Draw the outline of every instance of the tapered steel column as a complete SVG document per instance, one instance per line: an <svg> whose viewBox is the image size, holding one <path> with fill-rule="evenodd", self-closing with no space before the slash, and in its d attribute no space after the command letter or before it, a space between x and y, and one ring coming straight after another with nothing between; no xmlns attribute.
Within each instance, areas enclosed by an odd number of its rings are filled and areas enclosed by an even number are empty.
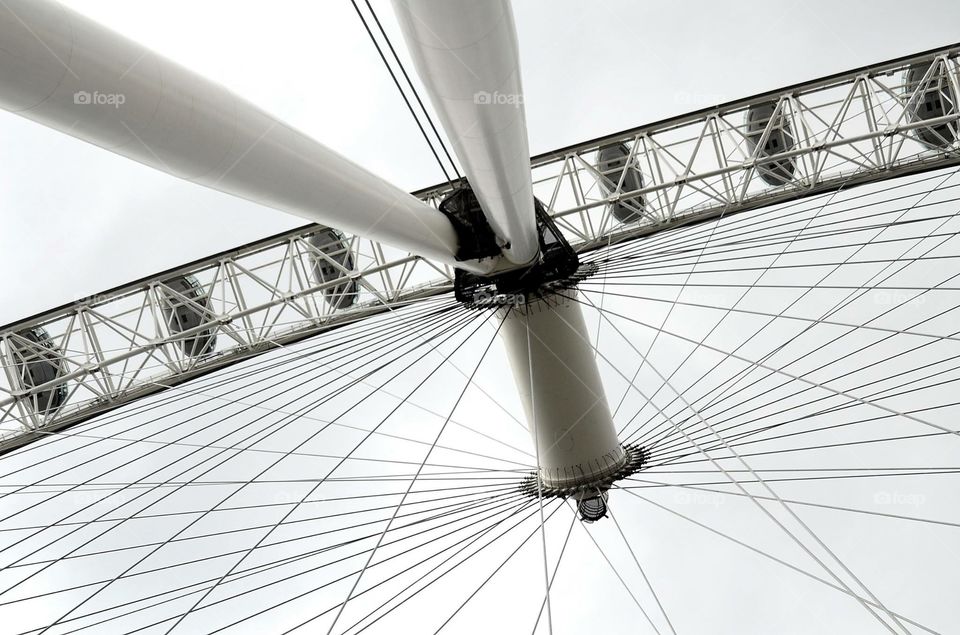
<svg viewBox="0 0 960 635"><path fill-rule="evenodd" d="M491 228L498 237L505 257L516 264L527 264L536 257L538 249L532 185L517 36L509 0L394 0L393 4L407 45L419 75Z"/></svg>
<svg viewBox="0 0 960 635"><path fill-rule="evenodd" d="M443 214L213 82L154 53L144 47L51 0L7 0L0 4L0 107L175 176L452 265L482 273L495 266L495 260L456 262L458 239L451 223Z"/></svg>
<svg viewBox="0 0 960 635"><path fill-rule="evenodd" d="M594 482L617 471L624 464L625 454L619 442L606 399L580 304L560 295L499 311L507 315L500 330L525 410L527 423L537 447L542 482L546 487L567 488ZM567 295L576 295L576 291L568 291Z"/></svg>

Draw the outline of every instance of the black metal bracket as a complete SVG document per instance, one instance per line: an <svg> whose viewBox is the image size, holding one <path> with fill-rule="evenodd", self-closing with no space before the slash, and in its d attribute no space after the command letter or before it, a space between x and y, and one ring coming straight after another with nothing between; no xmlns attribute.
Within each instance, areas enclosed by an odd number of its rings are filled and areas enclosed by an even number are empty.
<svg viewBox="0 0 960 635"><path fill-rule="evenodd" d="M517 298L522 297L525 302L575 284L583 277L578 275L580 267L579 259L575 251L563 236L538 199L534 200L540 251L536 260L526 267L488 276L481 276L461 270L456 270L455 285L455 295L460 302L478 307L517 303Z"/></svg>
<svg viewBox="0 0 960 635"><path fill-rule="evenodd" d="M462 187L452 193L440 203L439 209L452 223L458 238L458 248L455 258L460 261L474 260L498 256L501 252L496 236L486 219L475 195L470 187Z"/></svg>

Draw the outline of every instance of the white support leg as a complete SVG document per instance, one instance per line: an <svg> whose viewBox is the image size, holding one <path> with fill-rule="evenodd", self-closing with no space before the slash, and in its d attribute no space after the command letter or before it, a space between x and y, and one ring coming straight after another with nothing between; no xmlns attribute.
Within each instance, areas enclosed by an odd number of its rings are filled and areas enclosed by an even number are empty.
<svg viewBox="0 0 960 635"><path fill-rule="evenodd" d="M626 460L626 454L618 439L602 385L580 304L559 295L510 309L501 331L515 380L521 396L530 430L539 451L541 481L545 487L562 489L588 486L618 471Z"/></svg>

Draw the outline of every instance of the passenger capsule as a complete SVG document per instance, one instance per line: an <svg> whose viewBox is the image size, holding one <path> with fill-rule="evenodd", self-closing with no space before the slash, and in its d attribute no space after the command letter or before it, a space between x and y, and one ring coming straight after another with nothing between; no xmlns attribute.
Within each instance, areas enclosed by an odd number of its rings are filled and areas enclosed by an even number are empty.
<svg viewBox="0 0 960 635"><path fill-rule="evenodd" d="M355 260L348 241L341 232L332 228L325 228L309 237L309 243L328 258L341 267L339 268L318 254L312 254L313 270L315 280L317 284L321 284L338 279L344 275L340 268L349 271L353 271L355 267ZM358 286L356 280L351 279L322 291L324 298L333 309L342 309L350 306L356 301Z"/></svg>
<svg viewBox="0 0 960 635"><path fill-rule="evenodd" d="M907 70L904 88L908 103L908 112L911 122L916 122L938 118L957 112L955 95L948 78L943 64L938 64L926 82L922 81L934 62L914 65ZM940 149L949 147L956 141L958 123L954 121L916 129L914 133L920 142L932 149ZM909 99L921 84L923 85L922 93L913 99Z"/></svg>
<svg viewBox="0 0 960 635"><path fill-rule="evenodd" d="M161 310L170 333L175 336L210 321L212 307L210 297L194 276L189 275L164 282L159 288L161 299ZM197 357L214 351L216 341L216 326L210 326L176 340L184 355L191 357Z"/></svg>
<svg viewBox="0 0 960 635"><path fill-rule="evenodd" d="M598 169L602 175L599 181L600 187L606 197L615 192L622 176L623 180L620 191L624 193L638 190L643 187L642 173L631 165L624 175L624 168L630 155L630 149L623 143L616 143L600 148L598 152ZM622 223L627 223L639 221L642 215L638 210L643 208L644 202L643 197L636 197L626 201L619 201L613 204L611 210L616 219Z"/></svg>
<svg viewBox="0 0 960 635"><path fill-rule="evenodd" d="M66 367L60 356L60 351L44 328L37 327L16 333L18 337L9 338L9 342L13 365L19 378L21 387L28 390L54 381L66 373ZM55 411L64 403L67 397L67 383L63 382L34 394L31 399L37 413L45 414ZM23 338L26 342L18 339Z"/></svg>
<svg viewBox="0 0 960 635"><path fill-rule="evenodd" d="M606 491L597 491L593 493L583 493L578 498L577 509L581 520L588 523L592 523L598 521L607 515L608 505L607 506L608 494Z"/></svg>
<svg viewBox="0 0 960 635"><path fill-rule="evenodd" d="M776 109L777 101L771 101L751 106L748 110L746 118L746 136L747 146L751 155L755 152ZM756 157L762 159L794 149L795 142L789 122L782 112L776 118L765 140ZM795 162L791 157L757 165L757 170L763 181L772 186L782 185L792 180L795 172Z"/></svg>

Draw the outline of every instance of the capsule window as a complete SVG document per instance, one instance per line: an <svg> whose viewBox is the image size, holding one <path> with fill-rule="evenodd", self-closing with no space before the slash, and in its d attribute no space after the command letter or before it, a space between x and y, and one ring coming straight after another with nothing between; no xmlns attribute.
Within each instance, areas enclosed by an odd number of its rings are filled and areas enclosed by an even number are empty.
<svg viewBox="0 0 960 635"><path fill-rule="evenodd" d="M355 260L348 241L342 233L332 228L325 228L309 237L309 244L324 255L311 253L315 283L322 284L339 279L344 275L342 270L351 271L355 270ZM326 302L335 310L346 308L355 303L358 295L358 285L356 280L350 279L331 287L322 290L322 294Z"/></svg>
<svg viewBox="0 0 960 635"><path fill-rule="evenodd" d="M59 350L46 330L41 327L35 327L16 334L18 338L10 338L10 352L22 389L30 390L54 381L65 374L65 368L61 359ZM46 415L59 409L67 399L67 382L62 382L34 393L30 397L30 402L36 412Z"/></svg>
<svg viewBox="0 0 960 635"><path fill-rule="evenodd" d="M193 330L210 321L212 304L209 296L196 278L190 275L165 281L160 288L161 308L169 333L174 336L176 344L187 357L198 357L214 351L216 343L216 326L211 325L199 330ZM188 332L184 337L175 337Z"/></svg>
<svg viewBox="0 0 960 635"><path fill-rule="evenodd" d="M773 116L777 109L777 103L772 101L751 106L746 112L746 134L747 148L751 154L755 153L758 158L763 158L792 149L794 142L791 128L783 113ZM772 186L780 186L792 180L795 172L795 162L791 157L773 162L763 163L757 166L757 172L763 181ZM758 148L760 141L769 127L769 132L763 146Z"/></svg>
<svg viewBox="0 0 960 635"><path fill-rule="evenodd" d="M617 185L622 183L620 192L629 192L642 189L643 185L642 173L633 166L628 166L628 159L630 155L630 150L624 143L615 143L602 147L598 150L597 165L599 175L598 184L604 196L609 196L617 190ZM637 222L642 216L640 212L644 207L645 203L642 197L635 197L627 201L620 201L610 204L610 209L613 215L619 222L624 223Z"/></svg>
<svg viewBox="0 0 960 635"><path fill-rule="evenodd" d="M909 117L913 123L937 118L956 112L956 98L950 85L946 80L946 69L938 61L912 66L907 70L903 90L903 94ZM953 145L957 138L955 125L943 123L914 129L912 133L920 143L931 149L944 149ZM936 68L930 69L933 63L937 64ZM923 92L915 97L918 90Z"/></svg>

